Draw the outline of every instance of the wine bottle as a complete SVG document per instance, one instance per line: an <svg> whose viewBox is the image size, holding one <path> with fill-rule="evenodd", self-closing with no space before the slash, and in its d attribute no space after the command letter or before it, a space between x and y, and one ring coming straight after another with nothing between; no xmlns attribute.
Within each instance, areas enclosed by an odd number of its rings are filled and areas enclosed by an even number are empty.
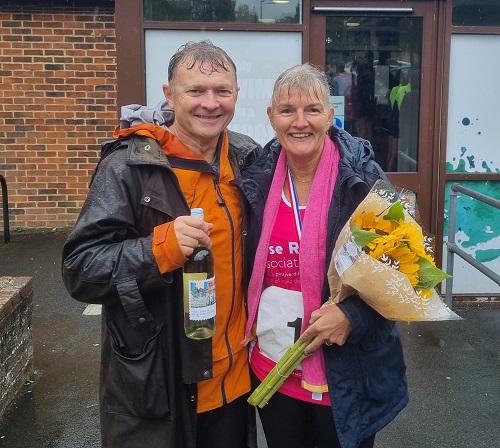
<svg viewBox="0 0 500 448"><path fill-rule="evenodd" d="M211 250L199 244L194 250L184 265L183 270L184 304L184 323L185 333L188 338L198 340L210 338L214 335L215 331L216 300L215 289L214 259ZM204 218L204 213L202 208L193 208L190 215Z"/></svg>

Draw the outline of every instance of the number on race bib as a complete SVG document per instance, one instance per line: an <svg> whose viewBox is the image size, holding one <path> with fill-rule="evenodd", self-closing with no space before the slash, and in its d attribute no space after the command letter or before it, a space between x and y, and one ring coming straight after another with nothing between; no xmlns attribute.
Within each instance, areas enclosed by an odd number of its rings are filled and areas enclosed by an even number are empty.
<svg viewBox="0 0 500 448"><path fill-rule="evenodd" d="M295 342L299 339L302 326L302 318L298 317L297 318L295 321L291 322L287 322L287 327L295 328L294 341Z"/></svg>

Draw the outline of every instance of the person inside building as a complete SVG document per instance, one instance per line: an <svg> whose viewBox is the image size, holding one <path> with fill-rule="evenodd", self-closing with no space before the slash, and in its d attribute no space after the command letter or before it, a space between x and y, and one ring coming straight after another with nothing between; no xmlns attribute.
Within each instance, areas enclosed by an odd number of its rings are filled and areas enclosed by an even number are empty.
<svg viewBox="0 0 500 448"><path fill-rule="evenodd" d="M261 147L249 137L229 131L227 127L234 115L238 89L235 64L225 51L208 41L186 43L169 59L168 82L162 88L168 104L162 103L154 110L135 105L123 108L120 127L115 130L115 140L106 143L84 204L75 226L63 248L62 274L67 290L76 300L103 305L102 356L100 378L100 410L102 448L208 448L247 448L249 414L247 399L251 387L247 348L241 345L246 321L243 280L243 241L246 230L239 192L233 181L261 152ZM210 247L215 259L216 331L212 339L189 340L184 333L183 279L182 266L198 244ZM190 208L204 208L204 219L190 216Z"/></svg>
<svg viewBox="0 0 500 448"><path fill-rule="evenodd" d="M341 62L337 62L335 73L333 77L330 82L330 87L332 95L337 96L350 96L350 94L352 83L352 74L347 73L345 70L345 63Z"/></svg>
<svg viewBox="0 0 500 448"><path fill-rule="evenodd" d="M356 75L353 79L353 85L355 92L355 107L357 114L357 135L371 141L373 136L373 131L374 121L377 110L377 100L375 96L375 89L374 51L367 49L365 58L356 64Z"/></svg>
<svg viewBox="0 0 500 448"><path fill-rule="evenodd" d="M276 80L267 114L277 137L265 146L263 154L237 181L250 206L248 257L251 274L248 290L248 320L244 342L251 346L250 362L253 386L257 387L285 352L297 339L312 340L305 351L308 355L259 412L269 448L373 448L376 433L389 423L406 406L408 399L406 370L401 339L394 322L384 318L354 294L336 305L321 306L330 298L326 275L334 245L341 229L375 182L386 177L374 159L370 142L352 136L338 127L330 127L334 113L329 101L328 75L309 64L301 64L286 70Z"/></svg>

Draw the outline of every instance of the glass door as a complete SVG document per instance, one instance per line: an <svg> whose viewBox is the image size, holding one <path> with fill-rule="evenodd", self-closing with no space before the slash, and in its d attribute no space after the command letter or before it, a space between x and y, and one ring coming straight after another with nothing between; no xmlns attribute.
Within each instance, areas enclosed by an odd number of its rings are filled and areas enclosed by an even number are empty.
<svg viewBox="0 0 500 448"><path fill-rule="evenodd" d="M433 2L426 1L406 2L377 2L375 8L373 2L334 2L313 1L311 17L310 58L311 62L323 68L330 78L331 102L335 108L335 123L353 135L368 139L372 143L377 161L395 184L416 192L424 225L430 229L431 190L434 171L432 167L434 141L432 127L435 111L429 106L435 103L435 83L430 81L434 77L436 62L432 60L435 32L432 28Z"/></svg>

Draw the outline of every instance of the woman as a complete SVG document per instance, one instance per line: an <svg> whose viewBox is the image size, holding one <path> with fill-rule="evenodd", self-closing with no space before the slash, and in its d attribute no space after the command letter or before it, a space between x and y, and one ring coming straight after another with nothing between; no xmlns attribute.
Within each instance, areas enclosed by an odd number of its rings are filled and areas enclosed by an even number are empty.
<svg viewBox="0 0 500 448"><path fill-rule="evenodd" d="M376 180L385 176L373 159L373 152L368 141L351 136L339 128L330 128L334 112L329 102L329 87L326 75L311 65L305 64L290 68L277 78L267 113L277 137L267 145L262 155L237 182L250 204L249 266L252 271L248 293L249 318L245 342L252 341L250 360L255 388L297 338L314 340L306 350L309 355L263 408L259 411L269 448L339 447L344 448L373 448L375 433L388 424L407 404L408 396L402 345L395 325L374 311L357 296L351 296L337 305L322 306L329 298L326 272L338 233Z"/></svg>

